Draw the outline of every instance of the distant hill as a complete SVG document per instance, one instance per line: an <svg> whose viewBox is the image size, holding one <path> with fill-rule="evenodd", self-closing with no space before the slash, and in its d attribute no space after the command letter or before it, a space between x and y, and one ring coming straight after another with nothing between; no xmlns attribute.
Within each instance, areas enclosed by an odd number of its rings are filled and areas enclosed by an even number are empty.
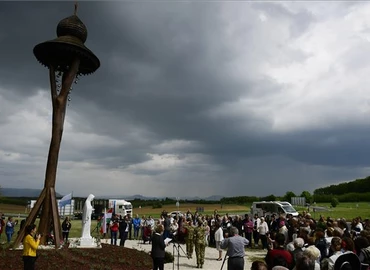
<svg viewBox="0 0 370 270"><path fill-rule="evenodd" d="M30 189L10 188L1 188L1 193L0 195L6 197L23 197L36 198L40 195L41 191L40 189ZM95 199L121 199L128 200L128 201L136 199L145 200L155 200L164 199L166 198L156 197L148 197L138 194L134 194L136 195L122 196L124 195L104 196L99 196ZM214 201L218 201L224 197L225 196L216 195L215 195L208 197L204 198L194 197L180 197L181 200L197 200ZM64 196L56 192L56 198L60 198ZM176 200L176 197L168 197L175 200ZM79 196L74 196L77 197Z"/></svg>
<svg viewBox="0 0 370 270"><path fill-rule="evenodd" d="M166 199L163 197L147 197L142 195L136 194L137 195L132 195L124 196L120 195L110 196L102 196L97 198L102 199L123 199L129 201L137 199L138 200L153 200ZM197 200L214 201L218 201L224 197L224 196L217 195L213 195L205 198L193 197L180 197L180 200ZM176 200L176 197L167 197L174 200Z"/></svg>
<svg viewBox="0 0 370 270"><path fill-rule="evenodd" d="M41 191L40 189L29 189L11 188L1 188L1 196L8 197L36 197L36 198L40 195ZM56 197L62 197L62 195L58 193L56 193Z"/></svg>

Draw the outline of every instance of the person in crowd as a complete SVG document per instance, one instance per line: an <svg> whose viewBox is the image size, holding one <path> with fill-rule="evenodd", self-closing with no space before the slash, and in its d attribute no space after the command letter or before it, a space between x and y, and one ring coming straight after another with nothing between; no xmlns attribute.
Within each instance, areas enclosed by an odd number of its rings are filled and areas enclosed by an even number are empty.
<svg viewBox="0 0 370 270"><path fill-rule="evenodd" d="M119 228L119 224L118 215L115 215L110 222L110 231L111 241L111 245L117 245L117 236Z"/></svg>
<svg viewBox="0 0 370 270"><path fill-rule="evenodd" d="M72 226L71 221L70 223L70 218L67 216L64 220L62 224L62 233L63 241L68 242L69 233Z"/></svg>
<svg viewBox="0 0 370 270"><path fill-rule="evenodd" d="M278 223L276 219L276 215L274 213L273 215L272 213L271 218L268 223L269 227L269 231L272 232L278 232Z"/></svg>
<svg viewBox="0 0 370 270"><path fill-rule="evenodd" d="M314 245L310 245L304 250L303 255L307 256L308 257L314 261L315 267L314 269L316 270L320 270L321 269L320 264L320 250L316 247Z"/></svg>
<svg viewBox="0 0 370 270"><path fill-rule="evenodd" d="M133 219L130 214L127 214L127 217L126 222L128 225L128 237L125 239L129 238L128 239L132 240L132 231L133 223Z"/></svg>
<svg viewBox="0 0 370 270"><path fill-rule="evenodd" d="M206 240L205 237L205 229L204 224L200 218L198 218L197 225L194 229L194 241L195 249L197 264L197 268L203 268L205 253Z"/></svg>
<svg viewBox="0 0 370 270"><path fill-rule="evenodd" d="M166 246L164 240L163 231L164 233L164 226L161 224L155 228L155 232L152 237L152 242L151 255L153 262L153 270L163 270L164 268L165 248Z"/></svg>
<svg viewBox="0 0 370 270"><path fill-rule="evenodd" d="M361 263L370 265L370 245L369 247L362 249L360 254L359 257Z"/></svg>
<svg viewBox="0 0 370 270"><path fill-rule="evenodd" d="M260 237L262 245L262 248L263 250L268 248L267 233L268 235L269 230L267 222L266 222L264 217L261 217L260 220L261 220L260 225L258 228L259 237Z"/></svg>
<svg viewBox="0 0 370 270"><path fill-rule="evenodd" d="M172 222L170 228L170 238L172 238L176 237L177 233L178 235L178 231L179 225L178 227L177 217L175 217Z"/></svg>
<svg viewBox="0 0 370 270"><path fill-rule="evenodd" d="M293 241L294 249L291 253L292 253L293 261L293 266L295 265L299 256L303 255L303 251L304 241L302 238L298 237Z"/></svg>
<svg viewBox="0 0 370 270"><path fill-rule="evenodd" d="M149 244L151 244L152 234L152 227L150 224L144 227L143 236L143 243L149 242Z"/></svg>
<svg viewBox="0 0 370 270"><path fill-rule="evenodd" d="M147 216L143 215L140 222L141 236L143 240L144 236L144 228L148 225L147 222L146 217Z"/></svg>
<svg viewBox="0 0 370 270"><path fill-rule="evenodd" d="M249 242L248 247L251 248L252 246L252 237L254 225L253 222L247 214L245 215L244 224L244 229L245 237Z"/></svg>
<svg viewBox="0 0 370 270"><path fill-rule="evenodd" d="M124 246L125 242L127 239L129 235L129 226L130 222L129 217L127 214L126 216L124 216L123 220L120 220L119 225L119 230L120 242L120 246Z"/></svg>
<svg viewBox="0 0 370 270"><path fill-rule="evenodd" d="M136 214L135 217L132 222L133 223L134 233L134 239L139 239L139 233L141 225L141 220L138 214Z"/></svg>
<svg viewBox="0 0 370 270"><path fill-rule="evenodd" d="M358 237L357 236L354 240L355 250L355 255L356 253L359 257L360 256L362 249L369 247L370 243L367 237L368 236L362 236L362 235ZM362 232L364 232L363 230Z"/></svg>
<svg viewBox="0 0 370 270"><path fill-rule="evenodd" d="M163 234L165 239L169 237L170 236L171 228L171 219L170 214L166 214L164 217L163 223L164 227L164 234Z"/></svg>
<svg viewBox="0 0 370 270"><path fill-rule="evenodd" d="M276 246L273 250L268 250L267 254L266 255L265 260L268 266L268 269L271 270L273 267L278 265L283 266L289 268L292 266L293 262L293 258L291 253L284 248L285 241L285 237L282 233L277 233L275 238L275 242Z"/></svg>
<svg viewBox="0 0 370 270"><path fill-rule="evenodd" d="M259 238L259 234L258 229L260 225L261 220L260 219L256 213L254 216L253 222L254 226L253 229L253 233L254 247L258 247Z"/></svg>
<svg viewBox="0 0 370 270"><path fill-rule="evenodd" d="M292 242L298 237L299 229L298 219L294 217L293 217L289 219L288 224L289 224L288 231L288 236L289 242Z"/></svg>
<svg viewBox="0 0 370 270"><path fill-rule="evenodd" d="M328 264L327 269L329 270L333 270L336 259L342 254L343 254L342 249L342 241L340 237L333 237L331 241L331 245L330 248L332 251L332 255L328 258L327 263Z"/></svg>
<svg viewBox="0 0 370 270"><path fill-rule="evenodd" d="M295 265L295 270L315 270L315 261L313 259L306 255L301 255L297 258L296 267Z"/></svg>
<svg viewBox="0 0 370 270"><path fill-rule="evenodd" d="M245 247L249 244L249 241L245 238L240 236L239 233L238 229L235 227L231 227L230 232L230 236L229 236L222 241L221 242L221 248L226 249L227 249L227 255L229 256L227 266L228 266L228 270L243 270L244 268Z"/></svg>
<svg viewBox="0 0 370 270"><path fill-rule="evenodd" d="M0 217L0 242L1 240L1 236L3 232L5 229L5 218L4 214L0 213L1 214Z"/></svg>
<svg viewBox="0 0 370 270"><path fill-rule="evenodd" d="M315 245L320 251L320 259L321 261L326 258L327 258L328 254L327 247L327 243L325 238L325 234L323 230L321 228L317 228L315 231Z"/></svg>
<svg viewBox="0 0 370 270"><path fill-rule="evenodd" d="M150 225L152 229L153 228L155 227L155 222L153 218L151 217L153 216L148 216L148 220L147 218L146 223L147 226Z"/></svg>
<svg viewBox="0 0 370 270"><path fill-rule="evenodd" d="M267 270L267 265L264 261L256 260L257 261L253 261L251 266L251 270Z"/></svg>
<svg viewBox="0 0 370 270"><path fill-rule="evenodd" d="M342 249L343 253L348 252L355 252L355 248L354 241L349 237L343 237L342 240Z"/></svg>
<svg viewBox="0 0 370 270"><path fill-rule="evenodd" d="M193 236L194 238L194 229L193 225L192 220L191 218L188 218L186 223L183 224L183 228L186 230L185 235L186 250L188 258L192 258L192 256L194 249Z"/></svg>
<svg viewBox="0 0 370 270"><path fill-rule="evenodd" d="M216 222L216 228L215 237L216 249L218 250L219 254L219 255L217 259L219 261L223 260L222 259L222 254L221 243L224 239L223 235L223 231L220 223L218 222Z"/></svg>
<svg viewBox="0 0 370 270"><path fill-rule="evenodd" d="M237 215L232 219L232 223L231 221L233 227L235 227L239 230L240 236L243 236L243 221L241 217L242 216Z"/></svg>
<svg viewBox="0 0 370 270"><path fill-rule="evenodd" d="M39 245L41 236L40 234L36 235L36 225L32 224L26 226L25 231L26 234L23 240L23 257L22 257L24 264L24 270L34 270L35 268L35 264L37 256L36 252Z"/></svg>
<svg viewBox="0 0 370 270"><path fill-rule="evenodd" d="M269 232L266 234L267 238L268 246L268 250L270 250L274 249L275 243L276 234L278 234L274 231L270 232Z"/></svg>
<svg viewBox="0 0 370 270"><path fill-rule="evenodd" d="M288 228L286 227L286 223L284 217L280 217L279 226L279 233L284 235L285 239L285 242L283 243L287 244L288 242Z"/></svg>
<svg viewBox="0 0 370 270"><path fill-rule="evenodd" d="M205 229L205 242L206 246L209 246L210 240L210 226L208 224L207 220L204 220L203 223L203 225Z"/></svg>
<svg viewBox="0 0 370 270"><path fill-rule="evenodd" d="M13 221L13 217L9 216L7 222L6 221L6 226L5 230L7 237L7 241L9 244L11 240L14 233L15 222Z"/></svg>
<svg viewBox="0 0 370 270"><path fill-rule="evenodd" d="M210 240L209 239L209 244L207 245L215 247L216 244L215 239L216 225L215 227L216 222L213 216L209 219L210 234L209 238Z"/></svg>

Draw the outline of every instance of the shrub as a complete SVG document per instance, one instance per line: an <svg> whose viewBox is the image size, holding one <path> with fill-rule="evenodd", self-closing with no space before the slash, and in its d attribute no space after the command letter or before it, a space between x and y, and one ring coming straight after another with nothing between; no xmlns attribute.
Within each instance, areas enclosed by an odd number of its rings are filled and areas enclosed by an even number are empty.
<svg viewBox="0 0 370 270"><path fill-rule="evenodd" d="M339 203L339 202L337 198L335 197L334 196L331 200L331 205L334 209Z"/></svg>
<svg viewBox="0 0 370 270"><path fill-rule="evenodd" d="M160 202L156 202L155 204L154 202L152 207L153 209L162 208L162 204Z"/></svg>

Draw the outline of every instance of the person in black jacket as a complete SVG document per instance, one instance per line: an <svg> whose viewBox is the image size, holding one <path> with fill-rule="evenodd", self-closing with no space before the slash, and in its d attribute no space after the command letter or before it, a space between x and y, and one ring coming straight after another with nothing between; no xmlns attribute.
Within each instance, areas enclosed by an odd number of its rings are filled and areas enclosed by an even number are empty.
<svg viewBox="0 0 370 270"><path fill-rule="evenodd" d="M162 270L164 269L164 265L165 249L166 245L165 245L163 233L164 229L164 226L160 224L155 228L155 232L152 237L152 244L151 255L153 262L153 270L158 270L156 269Z"/></svg>
<svg viewBox="0 0 370 270"><path fill-rule="evenodd" d="M122 218L119 222L119 226L120 242L120 246L124 246L126 239L127 241L129 230L129 221L127 214L122 221Z"/></svg>
<svg viewBox="0 0 370 270"><path fill-rule="evenodd" d="M64 220L62 224L62 231L63 241L68 242L69 233L71 229L71 225L72 227L70 220L68 216L67 216Z"/></svg>

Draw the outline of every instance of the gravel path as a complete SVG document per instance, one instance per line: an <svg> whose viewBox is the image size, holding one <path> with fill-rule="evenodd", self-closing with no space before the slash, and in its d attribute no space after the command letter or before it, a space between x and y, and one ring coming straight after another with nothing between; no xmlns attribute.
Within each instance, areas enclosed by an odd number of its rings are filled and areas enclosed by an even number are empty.
<svg viewBox="0 0 370 270"><path fill-rule="evenodd" d="M173 253L175 253L175 265L171 264L165 264L164 270L175 270L192 269L196 269L196 261L195 250L192 259L187 259L185 253L186 249L185 245L181 245L180 251L179 262L177 255L177 249L174 250L173 243L166 247L166 251ZM205 258L205 262L202 269L211 270L216 270L221 269L222 263L224 261L217 261L218 255L218 251L214 248L210 247L206 247ZM125 247L139 250L143 250L147 252L151 251L151 244L143 244L136 240L127 240L125 243ZM253 251L247 250L245 260L245 265L244 269L251 269L251 262L247 257L265 257L266 251L259 250ZM226 261L222 269L227 270L227 263ZM225 255L225 251L223 251L223 256ZM179 264L179 268L177 267Z"/></svg>

